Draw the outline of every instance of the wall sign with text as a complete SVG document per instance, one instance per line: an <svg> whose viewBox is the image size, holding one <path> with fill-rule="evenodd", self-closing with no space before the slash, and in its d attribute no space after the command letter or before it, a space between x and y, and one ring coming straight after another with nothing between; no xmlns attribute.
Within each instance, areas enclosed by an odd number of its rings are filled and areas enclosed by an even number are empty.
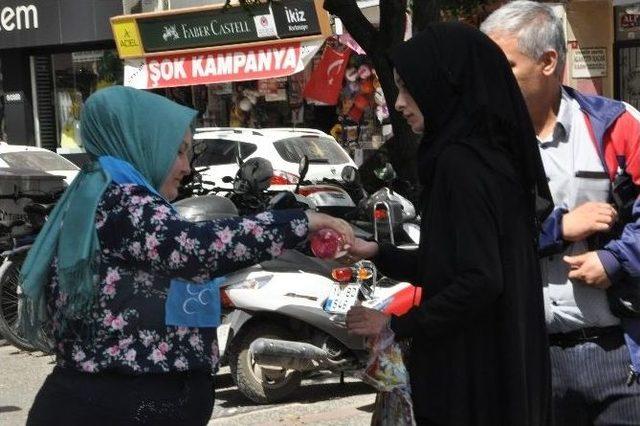
<svg viewBox="0 0 640 426"><path fill-rule="evenodd" d="M572 51L572 58L571 77L575 79L601 77L606 77L607 73L607 48L579 48Z"/></svg>

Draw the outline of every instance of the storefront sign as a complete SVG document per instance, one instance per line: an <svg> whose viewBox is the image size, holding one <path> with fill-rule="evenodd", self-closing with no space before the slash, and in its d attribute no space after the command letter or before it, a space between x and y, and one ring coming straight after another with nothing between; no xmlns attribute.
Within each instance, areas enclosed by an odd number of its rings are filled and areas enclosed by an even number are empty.
<svg viewBox="0 0 640 426"><path fill-rule="evenodd" d="M321 32L317 14L316 13L314 1L304 0L290 0L286 2L272 2L271 6L277 29L278 36L282 38L287 37L293 37L314 34L318 34Z"/></svg>
<svg viewBox="0 0 640 426"><path fill-rule="evenodd" d="M81 63L94 62L100 60L104 56L104 51L100 50L96 50L94 51L80 51L71 53L72 61L74 63Z"/></svg>
<svg viewBox="0 0 640 426"><path fill-rule="evenodd" d="M613 8L615 9L616 23L616 40L624 40L635 39L640 31L640 5L634 5L620 6Z"/></svg>
<svg viewBox="0 0 640 426"><path fill-rule="evenodd" d="M269 32L270 13L268 5L264 4L252 8L254 16L249 15L246 10L240 7L230 8L228 10L216 9L201 12L186 14L137 19L138 25L145 52L160 52L206 46L215 46L249 42L264 38L271 38L275 36L275 27ZM259 23L263 21L267 31L257 31L263 26Z"/></svg>
<svg viewBox="0 0 640 426"><path fill-rule="evenodd" d="M121 58L128 58L146 56L178 50L196 49L254 43L274 39L291 38L305 36L328 36L330 32L328 21L328 14L321 9L321 0L282 0L277 2L253 5L248 9L239 5L225 8L219 5L172 11L119 16L111 19L114 34Z"/></svg>
<svg viewBox="0 0 640 426"><path fill-rule="evenodd" d="M1 0L0 5L0 49L20 48L100 41L106 41L113 38L109 27L109 18L122 13L122 0Z"/></svg>
<svg viewBox="0 0 640 426"><path fill-rule="evenodd" d="M16 103L23 102L23 93L21 92L6 92L4 95L6 104L7 103Z"/></svg>
<svg viewBox="0 0 640 426"><path fill-rule="evenodd" d="M572 55L573 59L572 63L571 74L572 78L578 79L583 78L606 77L607 71L607 53L606 48L582 48L580 49L572 50Z"/></svg>
<svg viewBox="0 0 640 426"><path fill-rule="evenodd" d="M620 15L619 21L620 28L627 30L631 29L635 29L640 27L640 15L624 13Z"/></svg>
<svg viewBox="0 0 640 426"><path fill-rule="evenodd" d="M322 45L322 40L304 42L292 41L281 41L260 47L240 46L235 48L215 50L190 54L174 54L126 60L124 84L132 87L145 89L228 82L280 77L290 75L302 70Z"/></svg>
<svg viewBox="0 0 640 426"><path fill-rule="evenodd" d="M112 28L117 47L120 57L138 57L144 55L141 38L139 34L138 28L134 19L127 19L125 20L120 20L116 22L112 22Z"/></svg>
<svg viewBox="0 0 640 426"><path fill-rule="evenodd" d="M36 6L32 4L28 5L22 5L13 7L7 6L0 9L0 31L19 31L33 29L38 29L38 10Z"/></svg>

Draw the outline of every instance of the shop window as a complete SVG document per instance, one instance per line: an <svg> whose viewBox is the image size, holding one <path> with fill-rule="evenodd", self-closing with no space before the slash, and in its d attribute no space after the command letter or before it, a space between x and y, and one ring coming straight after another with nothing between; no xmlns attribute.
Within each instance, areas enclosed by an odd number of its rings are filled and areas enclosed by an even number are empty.
<svg viewBox="0 0 640 426"><path fill-rule="evenodd" d="M122 84L123 76L123 65L115 50L96 50L57 54L52 55L54 74L56 115L58 127L58 146L71 152L82 149L82 144L79 129L80 112L86 99L94 92L102 88L117 84Z"/></svg>
<svg viewBox="0 0 640 426"><path fill-rule="evenodd" d="M640 108L640 46L619 47L618 54L618 70L619 76L618 80L619 88L618 90L620 99L630 104L636 108Z"/></svg>
<svg viewBox="0 0 640 426"><path fill-rule="evenodd" d="M198 140L194 143L202 143L206 144L206 148L202 154L197 158L194 164L197 167L230 164L236 163L237 151L238 143L240 146L240 150L242 158L246 158L257 150L257 146L254 144L223 139L201 139L203 140Z"/></svg>

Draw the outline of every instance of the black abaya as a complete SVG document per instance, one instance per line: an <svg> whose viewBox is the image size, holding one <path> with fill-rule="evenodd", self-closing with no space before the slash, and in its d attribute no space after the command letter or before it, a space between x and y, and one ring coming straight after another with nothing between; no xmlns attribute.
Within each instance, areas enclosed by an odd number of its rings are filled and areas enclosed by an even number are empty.
<svg viewBox="0 0 640 426"><path fill-rule="evenodd" d="M406 279L423 287L423 302L405 315L392 318L391 327L397 336L413 338L409 367L414 407L417 417L442 425L544 425L550 422L550 379L548 347L536 245L536 195L548 203L550 199L532 127L517 85L501 51L484 34L458 24L437 24L404 45L392 56L396 68L423 113L427 130L420 149L421 178L424 186L420 248L412 254L387 246L381 247L377 262L382 272L396 279Z"/></svg>

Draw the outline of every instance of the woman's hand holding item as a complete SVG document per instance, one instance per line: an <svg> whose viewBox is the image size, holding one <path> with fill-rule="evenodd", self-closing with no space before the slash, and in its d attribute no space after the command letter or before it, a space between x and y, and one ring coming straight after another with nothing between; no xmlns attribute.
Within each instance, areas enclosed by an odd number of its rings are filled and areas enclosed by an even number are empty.
<svg viewBox="0 0 640 426"><path fill-rule="evenodd" d="M343 247L348 250L354 243L355 237L352 227L346 221L321 213L307 211L306 213L309 224L309 232L310 234L325 228L329 228L334 230L342 235Z"/></svg>
<svg viewBox="0 0 640 426"><path fill-rule="evenodd" d="M390 315L384 314L383 312L361 306L354 306L347 312L346 321L347 328L350 333L362 336L377 336L387 327L390 320Z"/></svg>
<svg viewBox="0 0 640 426"><path fill-rule="evenodd" d="M355 238L353 243L347 250L349 255L357 260L364 259L370 259L378 255L379 249L378 243L374 241L367 241L360 238Z"/></svg>

